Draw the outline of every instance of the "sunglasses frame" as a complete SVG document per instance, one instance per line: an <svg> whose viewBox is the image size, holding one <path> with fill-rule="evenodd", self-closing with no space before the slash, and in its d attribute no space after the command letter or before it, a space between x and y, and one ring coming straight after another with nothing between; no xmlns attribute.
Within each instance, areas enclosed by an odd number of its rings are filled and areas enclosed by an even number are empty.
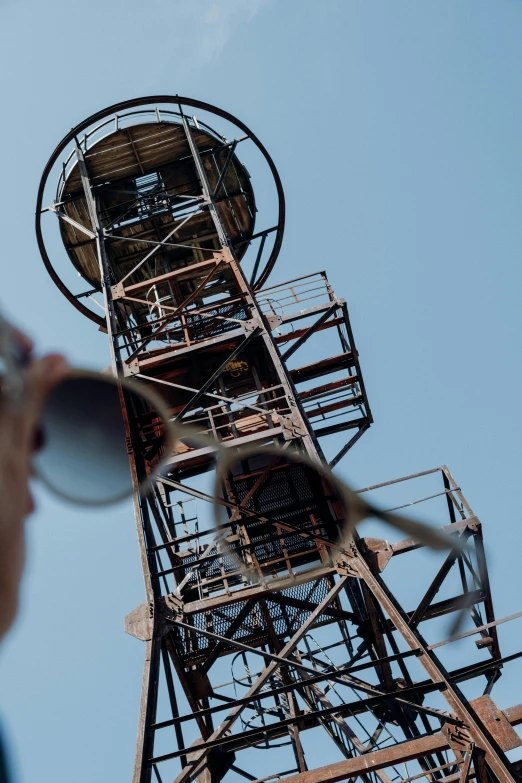
<svg viewBox="0 0 522 783"><path fill-rule="evenodd" d="M317 471L322 480L330 484L348 513L345 519L337 542L330 542L312 533L306 533L332 549L332 559L341 559L353 540L357 524L367 517L374 516L389 524L408 536L435 550L464 549L463 543L456 538L423 523L396 513L385 512L369 503L348 487L344 481L334 474L329 466L302 453L290 451L288 446L266 445L226 446L212 436L199 432L193 427L172 420L166 404L160 395L141 381L103 372L74 367L62 380L79 379L89 379L111 384L119 390L142 398L161 419L165 429L162 460L139 484L137 490L142 497L147 495L155 481L160 481L162 469L174 453L176 442L188 441L196 446L210 449L215 453L216 474L215 478L213 511L215 528L220 531L225 526L220 518L222 481L234 462L260 455L271 455L276 459L292 457L297 462ZM13 399L21 397L24 389L23 366L17 359L16 347L11 335L11 328L0 313L0 358L4 360L5 374L3 381L7 395ZM135 488L133 480L129 489L108 500L80 500L56 487L33 465L33 474L55 495L69 502L86 507L98 507L112 505L133 495ZM252 569L240 562L240 566L249 580L259 582L259 575L252 576ZM237 561L237 556L222 538L224 546ZM133 472L130 458L129 472ZM234 520L224 524L234 524Z"/></svg>
<svg viewBox="0 0 522 783"><path fill-rule="evenodd" d="M221 517L221 509L230 504L222 502L221 492L223 479L230 470L233 464L241 460L262 455L272 455L274 459L289 458L316 471L324 482L330 484L347 513L341 528L339 538L335 543L308 531L302 533L331 548L333 562L344 560L349 553L359 522L373 516L390 525L404 534L435 550L465 550L465 545L458 538L414 519L380 509L367 501L349 487L343 479L333 473L330 467L302 453L289 450L288 446L266 445L227 446L210 435L196 431L193 427L175 422L170 422L175 442L182 441L194 447L210 449L214 452L215 474L213 497L213 508L214 528L219 534L230 525L241 524L241 518L230 521ZM224 536L221 536L221 545L235 560L245 576L251 583L265 582L254 569L247 566L228 545ZM299 578L298 573L295 578L288 581L289 586ZM251 510L244 506L246 513ZM237 508L241 511L241 503Z"/></svg>

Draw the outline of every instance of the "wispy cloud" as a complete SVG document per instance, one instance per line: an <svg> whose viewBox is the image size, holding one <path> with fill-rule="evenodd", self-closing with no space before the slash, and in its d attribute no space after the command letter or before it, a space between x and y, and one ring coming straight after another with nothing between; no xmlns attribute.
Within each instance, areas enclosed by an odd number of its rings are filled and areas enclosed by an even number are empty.
<svg viewBox="0 0 522 783"><path fill-rule="evenodd" d="M203 6L202 20L204 27L199 45L199 53L203 60L207 63L220 54L239 27L244 24L252 21L257 15L263 6L267 4L268 0L208 0Z"/></svg>

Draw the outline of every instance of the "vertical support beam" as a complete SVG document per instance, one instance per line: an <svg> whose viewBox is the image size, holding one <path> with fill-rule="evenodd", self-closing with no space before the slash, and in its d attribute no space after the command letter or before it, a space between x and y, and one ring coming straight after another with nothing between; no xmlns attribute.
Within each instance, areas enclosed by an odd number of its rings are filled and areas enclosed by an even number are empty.
<svg viewBox="0 0 522 783"><path fill-rule="evenodd" d="M205 171L198 148L194 141L190 127L186 117L182 115L183 126L195 165L197 175L202 189L203 195L216 229L220 243L222 246L230 249L230 244L213 198Z"/></svg>
<svg viewBox="0 0 522 783"><path fill-rule="evenodd" d="M490 783L486 765L485 754L483 750L479 748L474 748L473 755L473 759L475 775L475 780L479 783Z"/></svg>
<svg viewBox="0 0 522 783"><path fill-rule="evenodd" d="M165 644L163 638L161 649L162 659L169 696L173 718L179 718L179 713L175 689L171 668L171 664ZM185 746L181 725L180 723L176 722L175 725L175 732L177 744L179 749L183 749ZM180 759L182 766L185 766L187 762L186 756L182 755Z"/></svg>
<svg viewBox="0 0 522 783"><path fill-rule="evenodd" d="M96 235L96 246L100 272L100 276L106 315L106 322L109 339L109 345L112 363L118 374L122 373L121 358L115 342L115 335L118 329L111 289L110 271L100 217L98 201L93 193L91 182L82 150L78 142L76 150L78 165L93 231Z"/></svg>
<svg viewBox="0 0 522 783"><path fill-rule="evenodd" d="M459 551L455 549L449 552L445 561L420 602L410 619L410 626L415 629L423 618L426 611L439 590L442 584L448 575L459 555ZM463 539L469 537L471 531L464 530L462 535Z"/></svg>
<svg viewBox="0 0 522 783"><path fill-rule="evenodd" d="M482 531L480 526L475 536L476 555L480 579L482 584L482 588L486 594L484 602L487 623L493 623L495 618L488 572L484 549ZM489 629L489 636L493 639L492 650L492 654L494 658L499 659L501 655L498 638L497 628L493 626Z"/></svg>
<svg viewBox="0 0 522 783"><path fill-rule="evenodd" d="M161 639L158 634L153 634L153 638L146 642L145 658L141 697L136 751L132 783L151 783L152 767L147 762L154 754L154 733L149 727L155 723L158 695L159 669L161 649Z"/></svg>
<svg viewBox="0 0 522 783"><path fill-rule="evenodd" d="M256 277L259 266L262 256L267 236L267 234L263 233L257 255L254 265L252 275L250 281L250 286L253 287L256 281Z"/></svg>

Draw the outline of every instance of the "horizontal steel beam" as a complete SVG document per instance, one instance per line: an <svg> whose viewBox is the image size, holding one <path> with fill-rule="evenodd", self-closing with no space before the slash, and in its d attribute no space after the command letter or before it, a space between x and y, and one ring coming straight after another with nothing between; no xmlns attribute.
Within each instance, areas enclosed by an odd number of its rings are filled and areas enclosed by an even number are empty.
<svg viewBox="0 0 522 783"><path fill-rule="evenodd" d="M383 749L369 752L357 757L321 767L281 779L279 783L333 783L393 765L415 759L434 752L449 750L450 746L446 737L442 733L438 733L405 742ZM522 723L522 703L502 711L512 726Z"/></svg>
<svg viewBox="0 0 522 783"><path fill-rule="evenodd" d="M167 349L167 351L152 355L149 358L140 360L139 365L141 370L158 365L163 364L168 360L180 360L186 354L201 350L207 351L211 348L221 343L231 343L236 339L244 336L244 329L240 328L207 340L202 341L188 347L180 348Z"/></svg>
<svg viewBox="0 0 522 783"><path fill-rule="evenodd" d="M402 763L435 752L440 752L448 749L449 745L445 736L441 733L432 735L398 744L391 747L369 752L354 758L331 764L281 779L279 783L334 783L350 778L354 778L367 772L385 768L394 764Z"/></svg>
<svg viewBox="0 0 522 783"><path fill-rule="evenodd" d="M418 548L421 548L425 545L413 538L408 538L390 544L393 554L394 555L403 554L414 550ZM443 532L448 534L457 533L467 528L473 528L480 524L475 516L438 528Z"/></svg>
<svg viewBox="0 0 522 783"><path fill-rule="evenodd" d="M175 269L168 273L152 278L148 278L134 284L123 287L124 292L128 294L136 292L168 281L175 278L179 278L185 276L189 279L197 278L197 273L215 265L221 254L215 251L214 258L190 265L185 266Z"/></svg>
<svg viewBox="0 0 522 783"><path fill-rule="evenodd" d="M211 611L216 608L220 608L226 606L258 596L267 597L267 590L265 585L257 584L229 594L225 594L214 597L202 599L184 604L183 611L186 616L198 613ZM307 583L313 580L333 575L337 573L335 569L331 567L319 567L306 572L296 574L295 579L291 580L287 577L276 579L270 581L270 594L292 588L294 588L300 584Z"/></svg>

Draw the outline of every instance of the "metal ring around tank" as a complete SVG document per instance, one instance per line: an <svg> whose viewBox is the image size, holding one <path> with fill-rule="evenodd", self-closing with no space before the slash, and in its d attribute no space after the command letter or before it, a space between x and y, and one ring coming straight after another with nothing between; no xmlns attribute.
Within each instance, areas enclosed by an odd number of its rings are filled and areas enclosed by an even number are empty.
<svg viewBox="0 0 522 783"><path fill-rule="evenodd" d="M203 110L216 115L234 124L244 132L264 156L273 176L278 196L278 221L275 241L270 255L254 286L255 290L259 289L267 280L274 266L280 251L284 231L286 207L283 188L279 174L271 157L265 147L244 123L228 112L205 102L179 96L170 96L160 95L134 99L114 104L90 116L71 130L62 140L55 149L44 168L37 195L35 227L38 246L45 266L50 276L60 290L78 310L100 326L105 324L104 318L98 316L79 301L63 282L52 265L46 249L41 226L41 213L44 193L49 175L58 158L69 143L89 126L113 114L142 105L155 104L180 104Z"/></svg>

